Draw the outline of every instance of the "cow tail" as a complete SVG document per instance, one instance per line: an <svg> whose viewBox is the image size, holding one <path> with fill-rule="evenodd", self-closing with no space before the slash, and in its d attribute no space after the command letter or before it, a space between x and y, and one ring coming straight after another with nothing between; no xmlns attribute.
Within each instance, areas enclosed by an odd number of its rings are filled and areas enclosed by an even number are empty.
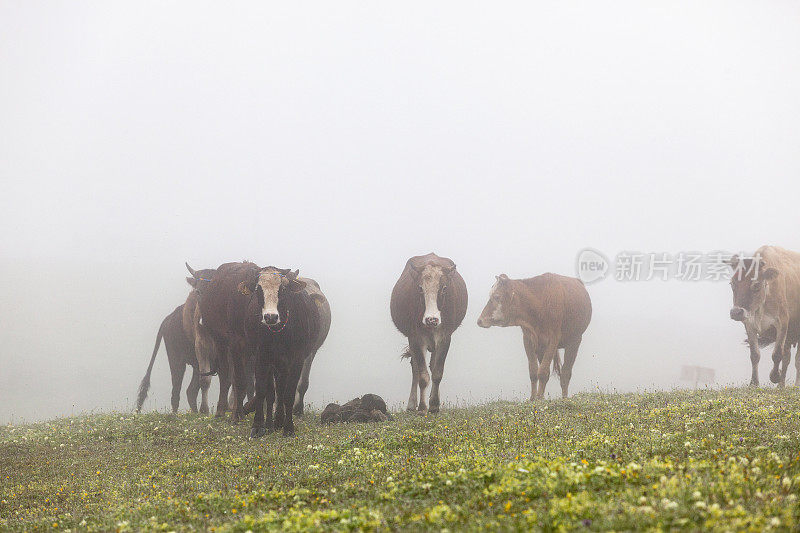
<svg viewBox="0 0 800 533"><path fill-rule="evenodd" d="M410 359L412 354L411 353L410 346L406 346L400 357L403 358L408 358Z"/></svg>
<svg viewBox="0 0 800 533"><path fill-rule="evenodd" d="M556 351L553 361L553 373L560 376L561 374L561 364L560 355L558 351Z"/></svg>
<svg viewBox="0 0 800 533"><path fill-rule="evenodd" d="M158 352L163 335L163 332L165 328L167 319L165 318L158 331L153 352L146 373L139 386L136 405L136 413L140 412L143 403L147 396L150 386L150 381L151 373L154 363L155 358Z"/></svg>

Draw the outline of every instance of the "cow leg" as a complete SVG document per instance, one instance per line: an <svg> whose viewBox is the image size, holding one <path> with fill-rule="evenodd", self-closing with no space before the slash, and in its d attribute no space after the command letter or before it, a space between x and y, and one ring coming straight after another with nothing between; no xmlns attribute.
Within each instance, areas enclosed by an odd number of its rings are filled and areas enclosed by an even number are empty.
<svg viewBox="0 0 800 533"><path fill-rule="evenodd" d="M219 418L224 416L228 409L228 393L231 385L230 380L230 369L228 359L227 349L222 356L222 361L218 364L219 386L219 394L215 416Z"/></svg>
<svg viewBox="0 0 800 533"><path fill-rule="evenodd" d="M309 385L309 378L311 366L315 357L315 353L311 353L304 361L294 400L294 414L300 416L304 415L304 397Z"/></svg>
<svg viewBox="0 0 800 533"><path fill-rule="evenodd" d="M786 343L787 330L786 323L782 320L777 326L777 335L774 350L772 356L773 364L773 368L770 374L770 380L781 388L785 387L785 373L788 362ZM783 371L780 370L782 365Z"/></svg>
<svg viewBox="0 0 800 533"><path fill-rule="evenodd" d="M266 364L257 364L255 370L255 393L253 399L255 410L251 431L251 438L261 438L266 432L264 417L264 405L268 390L267 383L272 377ZM271 407L270 409L270 424L271 426Z"/></svg>
<svg viewBox="0 0 800 533"><path fill-rule="evenodd" d="M416 366L416 360L412 355L410 358L410 362L412 373L412 380L410 393L407 406L407 411L415 411L417 407L417 401L418 377L419 373Z"/></svg>
<svg viewBox="0 0 800 533"><path fill-rule="evenodd" d="M283 407L285 414L283 429L283 437L293 437L295 434L295 427L293 421L292 405L303 365L303 359L293 354L284 387L283 392Z"/></svg>
<svg viewBox="0 0 800 533"><path fill-rule="evenodd" d="M426 396L426 391L430 381L430 375L426 366L425 357L426 345L419 343L413 341L410 345L410 349L412 360L412 369L416 371L419 394L419 402L417 408L418 411L423 412L427 411Z"/></svg>
<svg viewBox="0 0 800 533"><path fill-rule="evenodd" d="M174 361L170 358L170 366L172 386L171 399L172 412L175 413L178 411L181 389L186 366L182 361Z"/></svg>
<svg viewBox="0 0 800 533"><path fill-rule="evenodd" d="M265 389L265 399L266 415L265 428L270 432L274 430L273 417L273 409L275 401L275 368L274 364L269 364L267 370Z"/></svg>
<svg viewBox="0 0 800 533"><path fill-rule="evenodd" d="M199 409L199 413L208 414L209 412L208 397L208 393L210 386L211 380L211 376L199 376L199 382L201 394L201 401Z"/></svg>
<svg viewBox="0 0 800 533"><path fill-rule="evenodd" d="M523 342L528 361L529 373L531 392L529 400L532 401L536 400L538 381L538 373L539 363L536 351L535 338L523 331Z"/></svg>
<svg viewBox="0 0 800 533"><path fill-rule="evenodd" d="M795 351L795 357L796 375L795 386L800 388L800 345L799 343Z"/></svg>
<svg viewBox="0 0 800 533"><path fill-rule="evenodd" d="M540 399L544 397L546 386L550 376L552 362L554 357L558 357L558 341L552 341L547 344L543 352L543 356L538 369L538 388L537 395Z"/></svg>
<svg viewBox="0 0 800 533"><path fill-rule="evenodd" d="M246 357L242 344L234 345L232 343L229 354L229 359L231 363L231 368L233 391L234 405L230 406L231 410L231 420L234 424L239 422L242 417L242 404L245 396L246 384L244 357ZM238 348L237 353L233 351L234 347Z"/></svg>
<svg viewBox="0 0 800 533"><path fill-rule="evenodd" d="M186 391L187 400L191 412L196 413L197 411L197 397L200 389L199 374L197 367L193 365L192 368L192 374L191 379Z"/></svg>
<svg viewBox="0 0 800 533"><path fill-rule="evenodd" d="M211 375L203 375L211 372L211 364L213 358L219 368L217 370L220 376L220 389L224 389L223 382L223 374L227 375L224 370L225 365L224 352L220 351L216 343L209 334L199 331L195 336L195 352L200 390L202 395L199 412L205 414L209 413L208 399L208 392L211 382ZM222 404L218 402L217 416L222 416L218 407Z"/></svg>
<svg viewBox="0 0 800 533"><path fill-rule="evenodd" d="M760 350L758 344L758 336L755 329L746 325L745 327L749 346L751 363L751 379L750 386L759 387L758 365L760 360Z"/></svg>
<svg viewBox="0 0 800 533"><path fill-rule="evenodd" d="M287 380L287 376L288 370L286 366L286 362L284 358L279 355L276 359L276 364L274 374L274 389L275 419L275 430L284 428L285 416L282 401L282 392L285 388L285 384Z"/></svg>
<svg viewBox="0 0 800 533"><path fill-rule="evenodd" d="M568 389L572 374L572 369L577 356L578 351L581 341L581 338L565 346L564 361L560 371L560 382L562 390L562 398L568 398Z"/></svg>
<svg viewBox="0 0 800 533"><path fill-rule="evenodd" d="M448 352L452 336L448 335L436 341L434 351L431 356L431 362L432 384L429 402L429 413L438 413L440 408L440 402L439 391L440 383L442 379L445 362Z"/></svg>

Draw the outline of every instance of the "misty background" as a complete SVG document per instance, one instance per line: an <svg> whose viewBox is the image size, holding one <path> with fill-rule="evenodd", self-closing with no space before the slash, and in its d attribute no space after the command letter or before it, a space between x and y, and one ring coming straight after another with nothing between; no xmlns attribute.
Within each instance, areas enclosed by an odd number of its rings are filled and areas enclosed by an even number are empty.
<svg viewBox="0 0 800 533"><path fill-rule="evenodd" d="M618 252L749 251L768 243L800 251L800 97L800 4L793 2L431 2L377 3L43 2L1 2L0 14L0 424L87 412L131 409L160 323L188 294L184 261L199 269L241 259L293 268L318 281L332 304L333 329L315 361L307 399L316 409L372 391L403 408L410 389L410 364L399 357L406 343L389 319L389 294L408 257L433 251L453 259L468 284L470 302L466 320L454 336L441 388L445 405L528 398L530 388L520 328L482 330L475 325L497 273L525 278L549 271L575 276L575 256L589 246L613 258ZM751 367L741 325L728 319L731 297L727 282L619 282L609 279L588 286L595 311L575 365L570 391L626 391L690 385L678 380L683 363L716 368L718 384L747 384ZM162 344L145 410L166 409L171 388L166 353ZM768 384L771 348L762 353L761 381ZM548 394L558 395L557 379L550 379ZM210 403L216 404L216 377Z"/></svg>

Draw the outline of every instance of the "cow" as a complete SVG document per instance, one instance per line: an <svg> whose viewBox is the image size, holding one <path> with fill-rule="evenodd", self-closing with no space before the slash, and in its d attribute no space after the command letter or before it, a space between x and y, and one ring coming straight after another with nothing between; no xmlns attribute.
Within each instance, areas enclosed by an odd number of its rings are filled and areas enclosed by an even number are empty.
<svg viewBox="0 0 800 533"><path fill-rule="evenodd" d="M431 253L426 255L410 257L391 293L390 312L395 326L408 340L408 348L404 356L411 358L412 382L407 408L410 411L437 413L441 407L439 390L452 335L464 319L468 303L468 295L466 285L451 259ZM425 351L431 352L430 365L433 379L428 406L426 406L425 392L430 382L430 375L426 367ZM417 388L419 388L419 401L417 404Z"/></svg>
<svg viewBox="0 0 800 533"><path fill-rule="evenodd" d="M310 370L317 352L324 342L330 329L331 319L331 313L329 304L316 281L310 278L298 277L298 279L306 284L304 291L308 297L317 305L319 313L319 331L316 339L312 345L312 351L305 359L297 386L294 398L294 405L293 409L294 415L301 416L304 414L304 397L309 385ZM248 412L253 408L252 405L244 409Z"/></svg>
<svg viewBox="0 0 800 533"><path fill-rule="evenodd" d="M173 412L177 412L180 399L180 391L186 367L191 366L193 371L191 380L186 392L189 405L192 412L197 412L197 392L202 391L200 413L208 413L208 391L210 384L209 372L216 363L216 347L213 340L200 324L200 315L198 300L200 287L210 282L215 273L214 268L194 271L187 265L194 277L186 278L192 288L184 304L179 306L163 320L159 329L147 371L140 384L137 396L136 411L139 412L150 388L150 379L154 361L159 349L162 338L166 347L172 381L171 403Z"/></svg>
<svg viewBox="0 0 800 533"><path fill-rule="evenodd" d="M273 428L272 417L273 402L276 402L274 429L283 429L283 436L294 436L293 405L297 399L298 386L305 364L310 371L310 359L324 340L329 326L330 315L327 303L317 287L309 288L310 282L298 277L300 272L269 266L261 269L240 285L239 289L242 294L249 296L248 316L261 318L256 328L259 333L256 369L256 395L245 407L245 413L255 411L251 432L251 438L258 438ZM264 414L265 402L267 407L266 420Z"/></svg>
<svg viewBox="0 0 800 533"><path fill-rule="evenodd" d="M215 371L219 374L220 385L219 396L215 415L220 418L230 409L232 423L240 421L242 400L247 391L247 361L255 351L255 337L247 333L254 330L256 320L246 316L249 298L239 292L239 284L250 277L252 272L256 272L261 268L253 263L245 261L240 263L226 263L217 267L215 277L198 293L201 324L213 339L219 356ZM233 402L229 401L227 393L233 384ZM199 281L194 273L193 278Z"/></svg>
<svg viewBox="0 0 800 533"><path fill-rule="evenodd" d="M292 406L305 360L313 351L319 337L320 323L320 307L305 289L307 283L298 278L299 272L270 266L263 268L249 262L222 265L209 288L201 293L201 309L204 323L212 330L225 349L227 364L219 364L220 380L226 379L222 371L224 367L229 366L236 400L231 419L236 422L244 414L255 411L251 433L252 438L262 437L272 426L272 409L274 397L277 393L277 405L274 428L283 429L284 436L292 436L295 432ZM255 358L255 396L242 408L244 382L246 378L244 361L251 352ZM268 406L266 421L264 415L265 400ZM220 405L226 404L221 393Z"/></svg>
<svg viewBox="0 0 800 533"><path fill-rule="evenodd" d="M551 362L554 371L560 375L562 397L566 398L574 364L583 335L591 320L592 310L590 298L583 283L579 279L551 273L546 273L529 279L511 279L505 274L498 275L490 292L489 299L477 321L481 328L517 326L522 328L524 347L527 355L531 388L530 401L543 397L550 374ZM564 361L562 367L558 350L564 348Z"/></svg>
<svg viewBox="0 0 800 533"><path fill-rule="evenodd" d="M303 416L304 411L304 400L305 394L309 386L309 378L311 366L313 363L316 353L325 341L330 329L331 321L331 313L330 306L328 301L322 292L318 283L314 280L310 278L300 277L298 279L306 284L304 290L308 298L315 303L318 309L319 317L319 328L317 336L312 345L312 351L304 360L303 366L294 399L294 406L293 410L295 415Z"/></svg>
<svg viewBox="0 0 800 533"><path fill-rule="evenodd" d="M800 253L773 246L761 246L751 258L740 258L737 254L728 261L733 273L730 283L733 294L733 306L730 311L730 318L744 324L750 352L751 366L751 386L759 386L758 367L760 356L760 348L775 343L772 359L773 367L770 373L770 381L784 388L786 375L791 356L791 347L800 343ZM800 386L800 358L796 356L796 386Z"/></svg>

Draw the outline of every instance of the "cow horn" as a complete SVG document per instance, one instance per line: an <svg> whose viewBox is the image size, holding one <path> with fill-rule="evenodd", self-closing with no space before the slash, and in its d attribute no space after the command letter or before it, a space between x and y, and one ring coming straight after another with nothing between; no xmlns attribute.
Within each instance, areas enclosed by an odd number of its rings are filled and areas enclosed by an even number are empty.
<svg viewBox="0 0 800 533"><path fill-rule="evenodd" d="M188 263L189 262L185 262L185 265L188 270L192 275L195 279L197 277L196 272Z"/></svg>

